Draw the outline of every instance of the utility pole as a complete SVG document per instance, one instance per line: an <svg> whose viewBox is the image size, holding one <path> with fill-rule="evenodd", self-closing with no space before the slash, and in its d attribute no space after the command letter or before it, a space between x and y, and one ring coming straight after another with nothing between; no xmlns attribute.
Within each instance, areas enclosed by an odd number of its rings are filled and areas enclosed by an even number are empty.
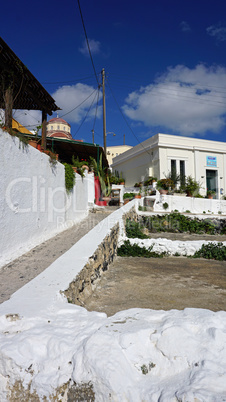
<svg viewBox="0 0 226 402"><path fill-rule="evenodd" d="M123 145L125 145L125 133L123 136Z"/></svg>
<svg viewBox="0 0 226 402"><path fill-rule="evenodd" d="M92 134L92 141L94 145L94 129L91 130Z"/></svg>
<svg viewBox="0 0 226 402"><path fill-rule="evenodd" d="M105 98L105 72L104 67L101 72L102 78L102 83L103 101L103 136L104 150L106 156L106 115Z"/></svg>

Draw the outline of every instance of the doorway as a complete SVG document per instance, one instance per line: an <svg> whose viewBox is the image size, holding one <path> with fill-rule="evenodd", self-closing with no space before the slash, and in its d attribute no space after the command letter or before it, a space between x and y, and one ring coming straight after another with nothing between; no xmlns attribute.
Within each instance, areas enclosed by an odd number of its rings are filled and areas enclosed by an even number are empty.
<svg viewBox="0 0 226 402"><path fill-rule="evenodd" d="M206 185L207 191L213 191L217 195L217 171L215 170L206 170ZM216 196L214 197L215 199L216 197Z"/></svg>

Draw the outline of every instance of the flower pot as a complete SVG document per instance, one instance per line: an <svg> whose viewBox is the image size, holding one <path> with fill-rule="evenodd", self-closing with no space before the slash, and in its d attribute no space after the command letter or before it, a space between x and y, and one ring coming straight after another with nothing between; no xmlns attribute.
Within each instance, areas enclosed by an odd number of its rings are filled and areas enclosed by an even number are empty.
<svg viewBox="0 0 226 402"><path fill-rule="evenodd" d="M29 140L29 145L30 145L35 148L39 147L38 146L37 142L33 140Z"/></svg>
<svg viewBox="0 0 226 402"><path fill-rule="evenodd" d="M135 198L140 199L141 199L141 195L137 194L136 193Z"/></svg>
<svg viewBox="0 0 226 402"><path fill-rule="evenodd" d="M159 193L162 194L168 194L168 190L163 189L159 189Z"/></svg>
<svg viewBox="0 0 226 402"><path fill-rule="evenodd" d="M41 144L37 144L37 149L41 152L45 151L44 150L43 146Z"/></svg>
<svg viewBox="0 0 226 402"><path fill-rule="evenodd" d="M124 199L124 205L128 203L130 200L131 199Z"/></svg>
<svg viewBox="0 0 226 402"><path fill-rule="evenodd" d="M103 195L102 200L106 202L107 204L108 206L108 204L111 199L111 197L105 196L104 197Z"/></svg>

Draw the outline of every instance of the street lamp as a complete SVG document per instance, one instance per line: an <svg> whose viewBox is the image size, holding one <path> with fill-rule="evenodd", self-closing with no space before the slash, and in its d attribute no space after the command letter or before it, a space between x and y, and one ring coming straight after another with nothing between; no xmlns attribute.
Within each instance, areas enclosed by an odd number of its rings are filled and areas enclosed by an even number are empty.
<svg viewBox="0 0 226 402"><path fill-rule="evenodd" d="M109 134L113 134L113 136L115 136L117 135L113 132L107 132L106 135Z"/></svg>
<svg viewBox="0 0 226 402"><path fill-rule="evenodd" d="M107 149L106 140L108 134L113 134L113 136L115 136L117 135L113 132L106 132L105 136L105 140L104 147L105 155L107 155L106 147Z"/></svg>

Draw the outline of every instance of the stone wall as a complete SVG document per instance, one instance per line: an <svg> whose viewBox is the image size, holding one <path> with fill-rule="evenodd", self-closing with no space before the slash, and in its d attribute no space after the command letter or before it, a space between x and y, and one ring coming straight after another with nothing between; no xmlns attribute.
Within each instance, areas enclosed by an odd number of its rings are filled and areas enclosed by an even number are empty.
<svg viewBox="0 0 226 402"><path fill-rule="evenodd" d="M120 227L118 222L111 230L110 234L107 235L94 253L89 259L89 261L80 272L79 272L74 281L71 282L68 288L63 292L67 298L70 303L77 304L82 306L84 304L84 300L91 295L101 277L106 270L108 270L109 266L113 261L117 254L118 239L120 232ZM138 221L138 216L136 212L135 207L132 208L122 216L123 224L123 231L127 219Z"/></svg>
<svg viewBox="0 0 226 402"><path fill-rule="evenodd" d="M90 295L95 288L97 283L100 279L102 275L108 268L110 263L113 262L117 252L118 239L119 233L119 224L116 224L112 229L109 235L106 236L103 241L98 247L94 254L89 258L89 261L70 284L67 290L63 292L66 296L70 303L77 304L82 306L84 299Z"/></svg>

